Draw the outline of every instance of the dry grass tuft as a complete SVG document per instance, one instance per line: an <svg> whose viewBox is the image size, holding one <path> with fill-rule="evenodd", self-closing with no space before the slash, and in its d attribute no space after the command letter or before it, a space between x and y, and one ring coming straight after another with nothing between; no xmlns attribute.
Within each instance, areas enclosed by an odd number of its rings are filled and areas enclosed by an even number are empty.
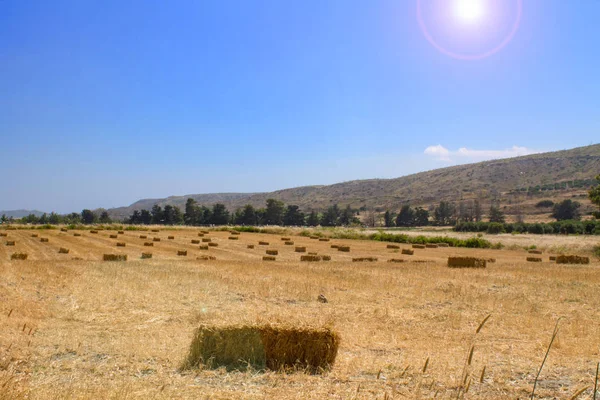
<svg viewBox="0 0 600 400"><path fill-rule="evenodd" d="M560 255L556 257L556 263L559 264L588 264L591 262L590 261L589 257L573 255Z"/></svg>
<svg viewBox="0 0 600 400"><path fill-rule="evenodd" d="M113 254L104 254L103 257L103 261L127 261L127 255Z"/></svg>
<svg viewBox="0 0 600 400"><path fill-rule="evenodd" d="M27 260L28 256L28 254L26 253L13 253L11 256L11 260Z"/></svg>
<svg viewBox="0 0 600 400"><path fill-rule="evenodd" d="M214 368L225 367L228 371L253 369L261 371L267 369L275 371L304 371L312 373L321 373L330 369L333 365L337 355L340 339L337 333L327 328L301 328L268 326L235 326L213 327L204 325L196 330L189 352L182 369L186 369L198 367Z"/></svg>
<svg viewBox="0 0 600 400"><path fill-rule="evenodd" d="M488 260L474 257L448 257L448 267L453 268L485 268Z"/></svg>
<svg viewBox="0 0 600 400"><path fill-rule="evenodd" d="M66 248L61 247L61 249L60 247L58 253L63 254L68 254L70 250Z"/></svg>

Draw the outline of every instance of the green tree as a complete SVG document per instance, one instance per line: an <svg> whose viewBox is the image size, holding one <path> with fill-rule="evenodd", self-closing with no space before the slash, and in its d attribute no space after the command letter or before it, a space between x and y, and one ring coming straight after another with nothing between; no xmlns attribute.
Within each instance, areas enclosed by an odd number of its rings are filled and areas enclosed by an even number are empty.
<svg viewBox="0 0 600 400"><path fill-rule="evenodd" d="M152 214L150 211L143 209L142 209L140 213L140 223L145 225L149 225L152 224Z"/></svg>
<svg viewBox="0 0 600 400"><path fill-rule="evenodd" d="M253 206L248 203L241 211L236 221L236 224L251 226L257 225L258 221L257 217L256 212Z"/></svg>
<svg viewBox="0 0 600 400"><path fill-rule="evenodd" d="M62 219L61 216L54 212L51 212L49 216L48 215L48 220L50 224L60 224Z"/></svg>
<svg viewBox="0 0 600 400"><path fill-rule="evenodd" d="M406 227L413 226L415 221L415 217L414 210L410 207L411 206L407 204L403 205L399 213L396 218L396 226L402 227Z"/></svg>
<svg viewBox="0 0 600 400"><path fill-rule="evenodd" d="M315 211L311 211L311 212L308 217L306 223L309 226L313 226L311 227L317 226L319 225L320 219L318 213Z"/></svg>
<svg viewBox="0 0 600 400"><path fill-rule="evenodd" d="M589 198L593 204L597 205L600 210L600 176L599 174L596 178L597 183L595 187L594 187L588 192ZM595 218L600 219L600 211L594 214L597 217Z"/></svg>
<svg viewBox="0 0 600 400"><path fill-rule="evenodd" d="M341 214L339 220L339 224L343 226L348 226L352 224L354 215L354 212L350 206L351 205L347 205L347 206Z"/></svg>
<svg viewBox="0 0 600 400"><path fill-rule="evenodd" d="M38 222L41 224L47 224L48 222L48 217L46 213L43 213L41 217L39 218Z"/></svg>
<svg viewBox="0 0 600 400"><path fill-rule="evenodd" d="M82 223L87 224L92 224L96 222L97 222L97 217L95 213L88 209L84 209L81 213L81 219Z"/></svg>
<svg viewBox="0 0 600 400"><path fill-rule="evenodd" d="M389 212L391 211L386 211L384 215L384 223L385 227L394 227L395 225L395 219L393 213Z"/></svg>
<svg viewBox="0 0 600 400"><path fill-rule="evenodd" d="M196 201L192 198L188 198L186 202L184 215L183 217L185 225L199 225L199 220L200 220L199 216L200 210Z"/></svg>
<svg viewBox="0 0 600 400"><path fill-rule="evenodd" d="M448 225L452 225L454 213L455 213L455 209L454 205L446 201L441 201L438 206L434 210L434 219L437 225L444 226Z"/></svg>
<svg viewBox="0 0 600 400"><path fill-rule="evenodd" d="M421 207L417 207L415 211L415 221L414 225L417 226L425 226L429 225L429 212Z"/></svg>
<svg viewBox="0 0 600 400"><path fill-rule="evenodd" d="M266 203L265 224L270 225L283 225L283 221L285 210L285 204L281 201L273 199L268 199Z"/></svg>
<svg viewBox="0 0 600 400"><path fill-rule="evenodd" d="M152 207L151 213L152 217L152 224L160 224L164 223L164 213L162 207L161 207L156 204Z"/></svg>
<svg viewBox="0 0 600 400"><path fill-rule="evenodd" d="M2 214L1 218L0 219L0 223L4 224L8 222L8 218L7 218L6 214Z"/></svg>
<svg viewBox="0 0 600 400"><path fill-rule="evenodd" d="M303 226L305 222L305 214L301 211L297 205L288 205L283 219L283 224L287 226Z"/></svg>
<svg viewBox="0 0 600 400"><path fill-rule="evenodd" d="M476 222L480 222L482 219L482 208L481 203L479 199L475 199L477 200L474 200L473 213L473 218Z"/></svg>
<svg viewBox="0 0 600 400"><path fill-rule="evenodd" d="M210 223L214 225L226 225L229 221L229 212L224 204L220 203L213 204L213 206L210 218Z"/></svg>
<svg viewBox="0 0 600 400"><path fill-rule="evenodd" d="M330 206L322 216L321 219L321 225L326 226L338 226L339 224L340 212L339 208L337 204L332 205L334 206Z"/></svg>
<svg viewBox="0 0 600 400"><path fill-rule="evenodd" d="M559 203L555 204L551 216L559 221L564 220L578 220L580 217L579 209L581 205L579 202L573 201L570 199L566 199Z"/></svg>
<svg viewBox="0 0 600 400"><path fill-rule="evenodd" d="M163 219L164 217L163 223L166 225L175 225L176 223L176 213L175 209L176 208L171 205L167 205L164 207L163 214Z"/></svg>
<svg viewBox="0 0 600 400"><path fill-rule="evenodd" d="M108 224L112 222L112 221L107 211L102 211L99 218L99 222L104 224Z"/></svg>
<svg viewBox="0 0 600 400"><path fill-rule="evenodd" d="M489 212L489 222L494 223L501 223L501 224L505 223L505 217L504 213L500 210L499 206L493 205L491 205Z"/></svg>

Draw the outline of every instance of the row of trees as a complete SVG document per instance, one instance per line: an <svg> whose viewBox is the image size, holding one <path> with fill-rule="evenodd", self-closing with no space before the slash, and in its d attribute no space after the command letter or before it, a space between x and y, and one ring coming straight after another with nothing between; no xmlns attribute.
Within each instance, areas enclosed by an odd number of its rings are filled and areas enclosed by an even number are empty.
<svg viewBox="0 0 600 400"><path fill-rule="evenodd" d="M49 224L53 225L62 224L78 224L111 223L112 221L107 211L102 211L99 215L96 213L88 209L84 209L81 213L73 213L62 215L53 212L49 214L45 213L40 216L36 216L35 214L30 214L17 220L10 218L3 214L0 218L0 223L11 223L18 222L24 224Z"/></svg>

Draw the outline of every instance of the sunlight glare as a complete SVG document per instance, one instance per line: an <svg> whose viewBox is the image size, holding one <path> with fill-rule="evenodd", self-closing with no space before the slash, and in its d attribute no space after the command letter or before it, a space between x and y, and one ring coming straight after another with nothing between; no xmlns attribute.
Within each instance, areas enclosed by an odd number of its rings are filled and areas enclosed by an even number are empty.
<svg viewBox="0 0 600 400"><path fill-rule="evenodd" d="M485 8L483 0L454 0L454 5L453 9L455 17L461 22L468 24L472 24L480 22L483 18L485 14Z"/></svg>

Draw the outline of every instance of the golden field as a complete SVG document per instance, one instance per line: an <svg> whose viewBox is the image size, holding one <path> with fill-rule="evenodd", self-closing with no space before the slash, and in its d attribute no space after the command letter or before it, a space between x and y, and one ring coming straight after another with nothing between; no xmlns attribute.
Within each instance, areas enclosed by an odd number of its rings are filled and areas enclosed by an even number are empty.
<svg viewBox="0 0 600 400"><path fill-rule="evenodd" d="M535 398L568 399L585 387L577 398L591 398L597 364L600 360L600 261L592 256L590 265L558 265L547 260L559 250L588 256L593 237L582 240L553 236L506 236L509 250L489 250L449 248L415 249L415 255L401 255L401 249L388 249L383 242L333 239L327 243L301 236L290 236L295 245L285 245L281 235L241 233L238 240L229 240L229 232L217 231L205 235L219 246L200 251L198 229L162 230L158 232L110 231L8 230L0 243L0 399L184 399L213 398L339 399L468 398L479 399L528 398L558 318L559 332L538 381ZM332 327L342 336L335 366L323 375L255 371L235 372L196 369L180 371L197 325L273 323L296 326ZM451 269L446 266L448 256L471 256L497 260L483 269ZM331 262L301 262L295 246L307 246L307 251L331 256ZM537 242L544 250L541 263L526 263L527 252L521 248ZM127 254L127 262L103 262L103 254ZM262 261L267 250L279 250L275 261ZM378 262L351 262L354 257L378 257ZM29 254L27 260L10 260L15 251ZM350 246L350 253L338 252L331 244ZM476 335L477 328L488 314L490 318ZM215 256L216 260L197 260L203 255ZM146 251L153 253L152 259L140 259ZM387 263L392 258L406 260L402 263ZM317 302L320 293L330 302ZM15 246L6 246L5 241L15 241ZM186 249L187 256L176 255Z"/></svg>

